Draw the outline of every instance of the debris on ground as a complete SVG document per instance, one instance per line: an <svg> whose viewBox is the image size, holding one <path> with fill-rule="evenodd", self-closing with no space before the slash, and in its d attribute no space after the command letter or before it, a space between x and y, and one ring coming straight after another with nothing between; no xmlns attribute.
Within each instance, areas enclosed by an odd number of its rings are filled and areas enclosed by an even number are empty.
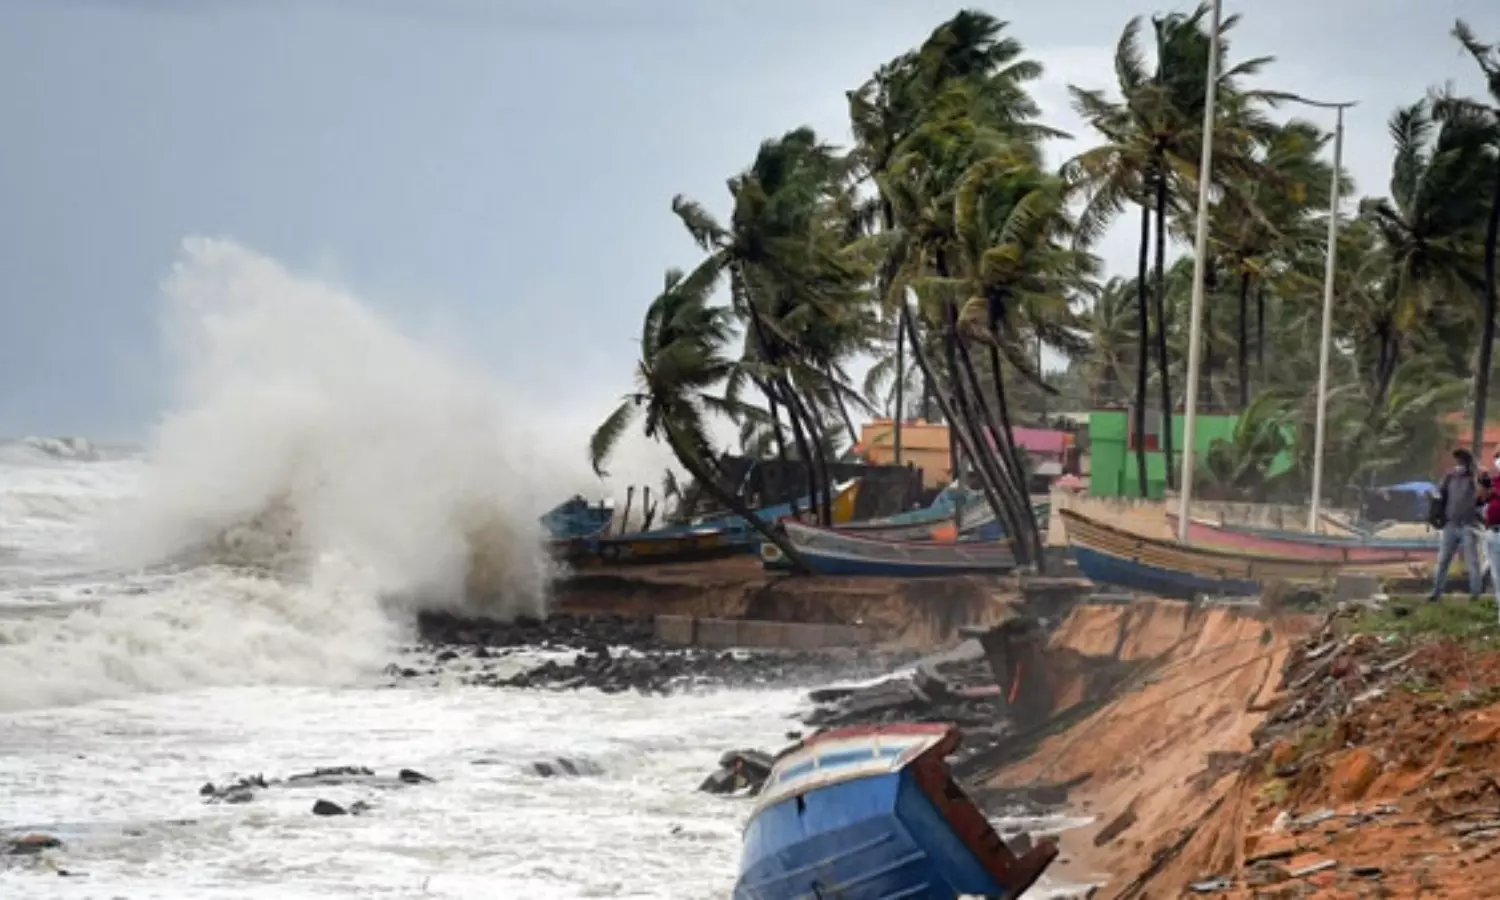
<svg viewBox="0 0 1500 900"><path fill-rule="evenodd" d="M1237 785L1208 817L1186 826L1193 832L1174 875L1189 893L1245 900L1254 897L1305 897L1492 896L1500 874L1500 630L1493 602L1452 599L1440 603L1396 600L1341 603L1288 658L1280 684L1280 696L1254 734L1254 751L1245 757ZM1147 891L1173 890L1172 883L1155 883ZM1181 870L1194 861L1203 865L1202 871Z"/></svg>

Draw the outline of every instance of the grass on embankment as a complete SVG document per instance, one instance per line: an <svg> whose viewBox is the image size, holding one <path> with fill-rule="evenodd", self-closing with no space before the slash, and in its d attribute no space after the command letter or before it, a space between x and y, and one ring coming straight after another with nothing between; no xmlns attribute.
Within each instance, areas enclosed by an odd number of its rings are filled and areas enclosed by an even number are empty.
<svg viewBox="0 0 1500 900"><path fill-rule="evenodd" d="M1380 609L1361 612L1351 623L1350 633L1365 634L1414 642L1433 640L1453 640L1472 646L1500 649L1500 623L1494 599L1486 597L1475 600L1453 598L1431 603L1424 597L1393 597Z"/></svg>

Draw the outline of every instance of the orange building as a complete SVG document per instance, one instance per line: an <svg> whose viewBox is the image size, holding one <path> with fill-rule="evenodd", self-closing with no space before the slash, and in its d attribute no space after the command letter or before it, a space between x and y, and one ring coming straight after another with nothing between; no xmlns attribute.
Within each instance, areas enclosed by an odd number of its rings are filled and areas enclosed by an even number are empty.
<svg viewBox="0 0 1500 900"><path fill-rule="evenodd" d="M1488 469L1492 467L1496 453L1500 451L1500 422L1489 422L1485 424L1481 440L1480 458L1475 462L1482 468ZM1453 414L1444 418L1454 429L1456 434L1453 447L1471 447L1473 430L1468 414ZM1440 473L1452 465L1451 448L1444 448L1436 471Z"/></svg>
<svg viewBox="0 0 1500 900"><path fill-rule="evenodd" d="M901 431L902 463L922 470L922 485L927 488L941 487L951 483L949 433L946 425L929 423L921 419L903 422ZM853 450L872 465L895 465L894 421L890 419L878 419L862 426L860 443Z"/></svg>
<svg viewBox="0 0 1500 900"><path fill-rule="evenodd" d="M923 487L933 488L947 485L952 480L948 425L928 423L924 420L914 420L902 424L902 463L922 470ZM1049 482L1063 473L1065 462L1075 446L1074 436L1069 433L1050 429L1013 427L1010 434L1016 443L1031 459L1033 477ZM894 423L888 419L878 419L863 426L860 443L853 449L872 465L891 465L895 463Z"/></svg>

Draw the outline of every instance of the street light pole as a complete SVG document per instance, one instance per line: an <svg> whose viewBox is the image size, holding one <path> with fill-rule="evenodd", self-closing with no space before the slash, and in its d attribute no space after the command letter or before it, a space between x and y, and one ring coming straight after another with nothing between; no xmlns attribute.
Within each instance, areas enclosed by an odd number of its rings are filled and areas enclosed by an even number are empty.
<svg viewBox="0 0 1500 900"><path fill-rule="evenodd" d="M1191 298L1188 364L1181 471L1178 541L1187 543L1194 472L1196 411L1201 349L1201 327L1208 234L1208 205L1211 177L1213 132L1219 63L1221 0L1213 0L1211 7L1210 38L1200 165L1198 175L1198 191L1193 284Z"/></svg>
<svg viewBox="0 0 1500 900"><path fill-rule="evenodd" d="M1333 168L1331 180L1326 259L1316 410L1315 439L1311 497L1308 529L1309 533L1319 533L1329 363L1337 245L1341 158L1343 138L1343 115L1346 108L1353 106L1354 102L1334 103L1320 103L1297 98L1308 105L1336 109Z"/></svg>

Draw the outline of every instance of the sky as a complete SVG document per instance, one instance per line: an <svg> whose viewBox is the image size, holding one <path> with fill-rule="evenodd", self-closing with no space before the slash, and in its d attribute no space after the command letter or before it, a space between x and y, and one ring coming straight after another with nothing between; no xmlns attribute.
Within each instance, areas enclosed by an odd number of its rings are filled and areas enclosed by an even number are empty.
<svg viewBox="0 0 1500 900"><path fill-rule="evenodd" d="M413 333L437 333L580 440L629 386L641 316L669 267L691 267L700 257L669 208L678 192L726 212L726 179L748 165L760 141L806 123L837 144L848 142L844 91L857 87L882 62L918 43L959 6L915 0L81 0L0 0L0 435L67 434L139 440L161 413L170 393L160 334L161 283L189 234L232 238L293 268L331 277ZM1361 193L1385 193L1391 152L1384 125L1392 109L1447 81L1478 94L1477 71L1447 32L1460 16L1487 39L1500 39L1500 5L1490 0L1228 0L1225 11L1245 13L1233 36L1233 56L1275 55L1260 85L1361 104L1349 114L1345 158ZM1058 162L1092 139L1068 106L1066 86L1109 87L1114 45L1129 16L1188 7L1072 0L1056 3L975 3L1002 19L1047 71L1035 90L1049 123L1078 136L1051 149ZM1134 261L1131 230L1124 224L1101 247L1109 267L1126 273Z"/></svg>

